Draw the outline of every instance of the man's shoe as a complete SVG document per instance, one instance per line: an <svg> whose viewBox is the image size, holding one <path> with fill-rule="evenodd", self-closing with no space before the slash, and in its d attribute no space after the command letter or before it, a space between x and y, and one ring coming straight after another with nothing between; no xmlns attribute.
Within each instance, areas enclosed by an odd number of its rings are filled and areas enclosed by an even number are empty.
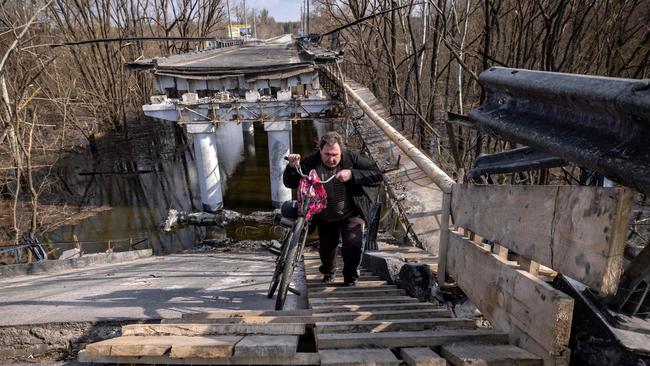
<svg viewBox="0 0 650 366"><path fill-rule="evenodd" d="M345 281L345 286L347 286L351 287L356 286L357 280L355 279L349 281Z"/></svg>
<svg viewBox="0 0 650 366"><path fill-rule="evenodd" d="M325 283L330 283L334 281L335 277L335 275L333 274L325 274L323 277L322 282Z"/></svg>

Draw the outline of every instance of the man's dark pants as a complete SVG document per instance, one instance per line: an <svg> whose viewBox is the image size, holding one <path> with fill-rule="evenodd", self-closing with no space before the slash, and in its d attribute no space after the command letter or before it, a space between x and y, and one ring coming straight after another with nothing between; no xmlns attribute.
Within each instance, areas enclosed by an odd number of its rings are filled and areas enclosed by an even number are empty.
<svg viewBox="0 0 650 366"><path fill-rule="evenodd" d="M344 281L348 283L358 279L358 274L357 269L361 261L364 221L359 214L353 214L347 218L336 222L326 222L317 218L316 219L319 235L319 253L322 265L318 268L322 274L334 273L336 269L336 256L339 238L340 236L342 240L342 248L341 250L344 264L343 271Z"/></svg>

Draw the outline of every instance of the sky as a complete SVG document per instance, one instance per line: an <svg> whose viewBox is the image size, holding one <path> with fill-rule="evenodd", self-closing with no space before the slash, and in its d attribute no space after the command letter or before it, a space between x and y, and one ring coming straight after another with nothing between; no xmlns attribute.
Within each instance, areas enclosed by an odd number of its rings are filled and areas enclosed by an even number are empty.
<svg viewBox="0 0 650 366"><path fill-rule="evenodd" d="M277 21L283 22L288 21L300 21L300 8L304 0L246 0L246 5L247 9L254 8L259 9L266 8L271 16ZM241 2L243 0L230 0L232 4Z"/></svg>

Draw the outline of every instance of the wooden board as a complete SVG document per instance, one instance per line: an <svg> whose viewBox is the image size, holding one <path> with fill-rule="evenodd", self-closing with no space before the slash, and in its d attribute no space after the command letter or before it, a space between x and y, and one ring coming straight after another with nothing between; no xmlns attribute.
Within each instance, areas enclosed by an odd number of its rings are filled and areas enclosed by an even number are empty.
<svg viewBox="0 0 650 366"><path fill-rule="evenodd" d="M266 310L221 310L219 311L200 312L192 313L186 313L182 314L182 319L199 319L211 317L214 318L221 318L232 317L234 318L249 317L270 316L274 317L287 316L307 316L311 315L311 310L288 310L284 311Z"/></svg>
<svg viewBox="0 0 650 366"><path fill-rule="evenodd" d="M606 294L616 293L621 270L626 229L631 207L631 191L619 188L565 186L488 186L454 185L452 196L452 217L456 225L469 229L518 253L523 256L582 282Z"/></svg>
<svg viewBox="0 0 650 366"><path fill-rule="evenodd" d="M416 319L444 317L451 314L447 309L417 309L413 310L399 310L379 311L357 312L326 313L320 314L314 313L312 316L312 321L316 323L318 322L341 321L350 321L355 320L359 321L366 320L380 320L403 319Z"/></svg>
<svg viewBox="0 0 650 366"><path fill-rule="evenodd" d="M346 304L342 305L322 306L312 306L312 310L317 313L341 312L354 311L370 311L393 310L404 310L427 309L431 310L434 309L445 310L450 313L449 309L444 309L431 303L424 303L414 302L412 303L389 303L379 304L357 305L352 305Z"/></svg>
<svg viewBox="0 0 650 366"><path fill-rule="evenodd" d="M399 366L400 362L390 350L386 348L382 348L380 349L351 349L323 350L319 351L321 361L321 365L326 366Z"/></svg>
<svg viewBox="0 0 650 366"><path fill-rule="evenodd" d="M326 283L321 282L323 281L313 282L309 282L307 283L309 290L314 289L334 287L347 287L347 285L342 281L337 281ZM388 283L382 280L378 280L374 281L370 280L358 280L356 283L356 287L375 287L385 285Z"/></svg>
<svg viewBox="0 0 650 366"><path fill-rule="evenodd" d="M298 336L288 335L277 335L273 336L265 335L247 335L235 345L234 355L240 357L288 357L296 353L298 342Z"/></svg>
<svg viewBox="0 0 650 366"><path fill-rule="evenodd" d="M508 366L542 366L542 359L518 347L511 345L489 345L466 344L443 346L440 353L454 365L461 366L481 365Z"/></svg>
<svg viewBox="0 0 650 366"><path fill-rule="evenodd" d="M509 342L507 333L500 333L495 331L482 329L470 330L454 330L412 331L375 333L319 334L317 337L317 344L320 350L324 349L347 348L380 347L398 348L405 347L434 347L459 342L482 342L505 343Z"/></svg>
<svg viewBox="0 0 650 366"><path fill-rule="evenodd" d="M351 288L328 288L323 291L309 291L309 299L322 298L326 298L330 299L348 297L362 297L366 296L371 297L382 296L380 297L391 296L396 296L405 295L406 291L403 289L399 289L394 286L388 285L390 286L379 288L357 288L356 286Z"/></svg>
<svg viewBox="0 0 650 366"><path fill-rule="evenodd" d="M299 323L256 324L196 324L189 323L185 324L138 324L126 325L122 327L122 336L145 336L168 335L193 336L202 335L214 335L218 334L225 335L239 335L252 334L275 335L300 335L305 333L305 323Z"/></svg>
<svg viewBox="0 0 650 366"><path fill-rule="evenodd" d="M232 353L235 344L243 338L240 336L212 336L208 337L166 336L123 336L95 343L90 344L85 348L89 355L98 356L162 356L169 353L170 357L186 357L190 353L195 357L229 357Z"/></svg>
<svg viewBox="0 0 650 366"><path fill-rule="evenodd" d="M102 356L92 355L83 349L78 355L79 362L93 363L114 364L136 364L167 365L171 364L178 365L269 365L273 364L280 365L320 365L320 358L318 353L296 353L289 357L241 357L211 358L199 358L195 357L179 358L171 360L166 356Z"/></svg>
<svg viewBox="0 0 650 366"><path fill-rule="evenodd" d="M360 297L340 298L334 299L322 298L310 299L309 302L311 306L348 304L352 305L371 304L400 303L408 303L419 302L418 299L406 296L393 296L387 297L381 296L383 297L374 297L370 298L366 297Z"/></svg>
<svg viewBox="0 0 650 366"><path fill-rule="evenodd" d="M411 331L428 330L443 327L452 327L456 329L471 329L475 328L475 322L470 319L444 318L419 318L414 319L377 320L361 321L356 320L352 321L317 322L314 330L318 333L358 333L365 332L369 333L403 331Z"/></svg>
<svg viewBox="0 0 650 366"><path fill-rule="evenodd" d="M448 266L450 275L454 277L460 287L496 329L510 333L512 343L548 360L561 356L567 349L570 333L574 302L572 298L530 274L504 262L501 258L477 246L456 232L451 232L448 256Z"/></svg>
<svg viewBox="0 0 650 366"><path fill-rule="evenodd" d="M429 348L425 347L415 347L413 348L402 348L400 351L400 355L405 362L409 366L444 366L447 364L445 360Z"/></svg>
<svg viewBox="0 0 650 366"><path fill-rule="evenodd" d="M309 288L308 291L309 297L312 297L312 295L321 293L330 294L334 296L338 293L352 292L367 291L390 290L398 289L396 285L391 285L383 284L379 285L370 287L350 286L336 286Z"/></svg>

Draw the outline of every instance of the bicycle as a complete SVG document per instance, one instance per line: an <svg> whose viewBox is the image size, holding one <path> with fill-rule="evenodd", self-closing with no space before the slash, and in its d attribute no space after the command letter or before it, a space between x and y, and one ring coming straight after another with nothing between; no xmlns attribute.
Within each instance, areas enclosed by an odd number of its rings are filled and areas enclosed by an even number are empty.
<svg viewBox="0 0 650 366"><path fill-rule="evenodd" d="M286 300L287 292L292 290L290 286L296 263L304 248L309 229L309 224L313 216L323 210L327 203L327 196L322 185L331 181L337 175L334 175L323 182L314 169L307 175L303 174L299 163L296 168L301 178L298 190L298 217L293 224L291 228L285 235L283 239L279 254L276 260L276 267L269 288L267 295L268 298L272 298L279 284L278 294L276 299L275 310L282 310ZM289 160L286 156L284 160Z"/></svg>

